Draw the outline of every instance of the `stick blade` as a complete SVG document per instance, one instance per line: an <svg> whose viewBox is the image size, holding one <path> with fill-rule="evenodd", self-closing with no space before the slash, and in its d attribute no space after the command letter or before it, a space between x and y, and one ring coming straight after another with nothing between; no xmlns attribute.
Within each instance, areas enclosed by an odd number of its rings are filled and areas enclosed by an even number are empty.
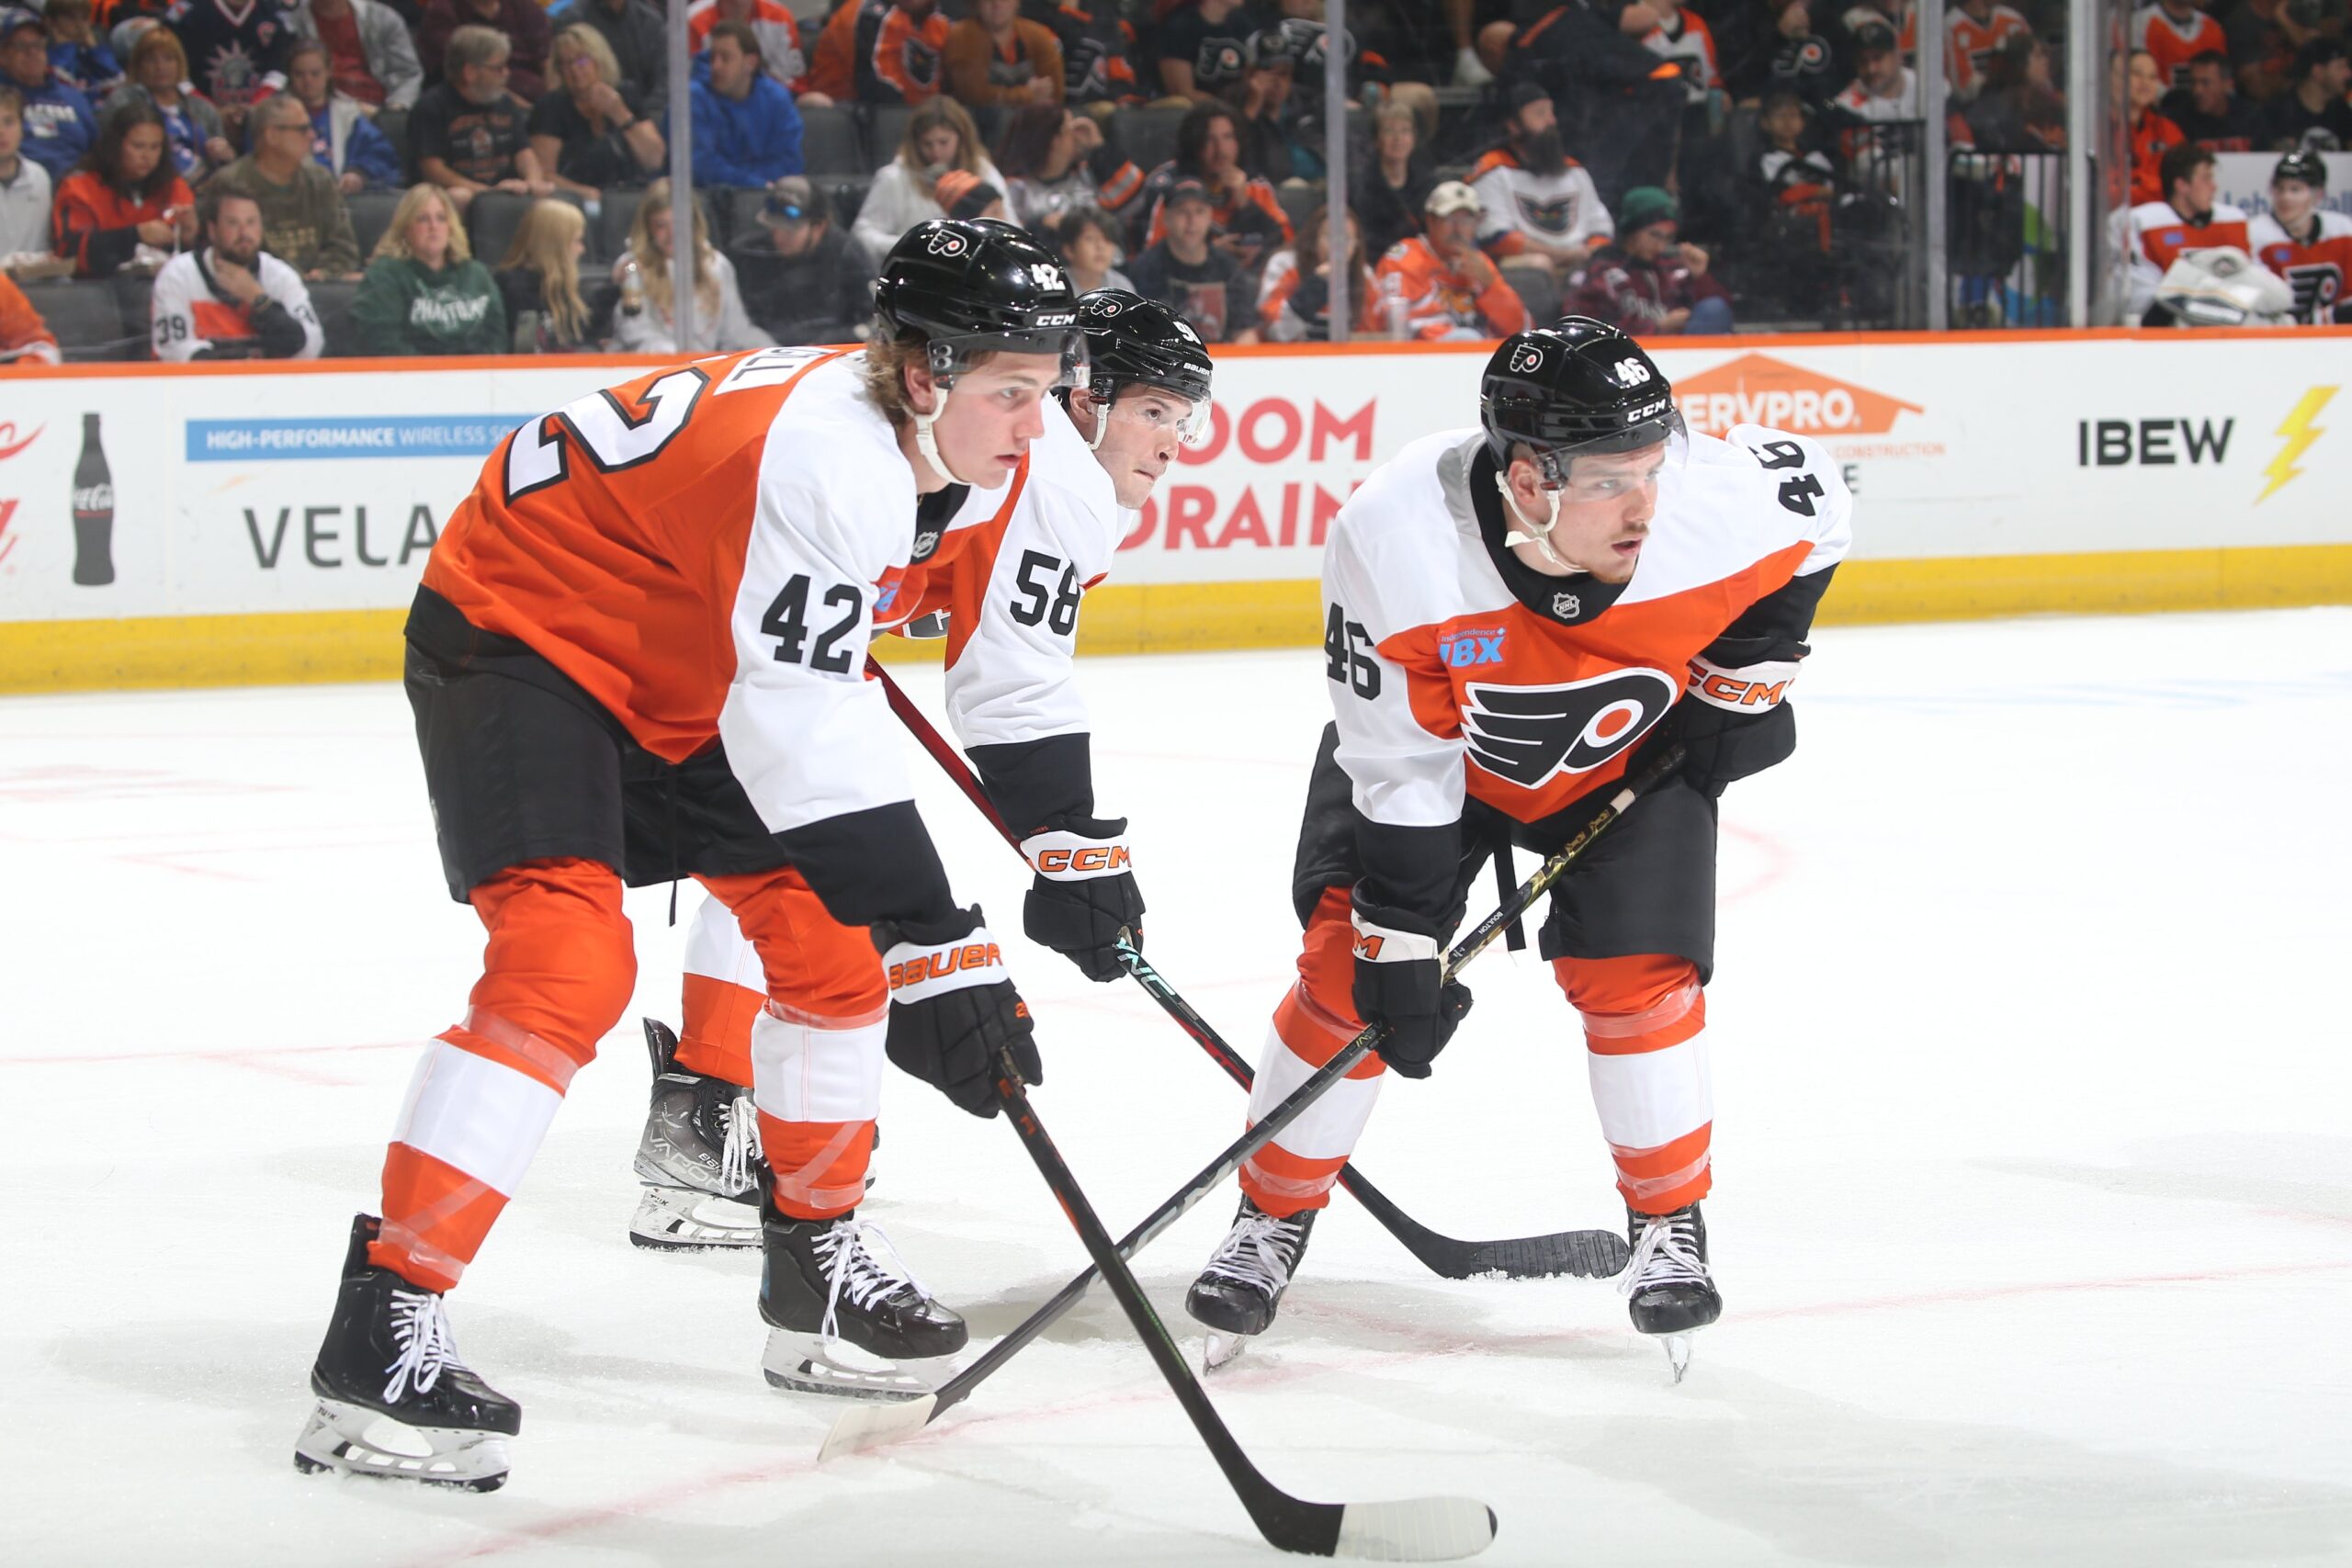
<svg viewBox="0 0 2352 1568"><path fill-rule="evenodd" d="M1462 1279L1498 1274L1510 1279L1537 1279L1567 1276L1593 1279L1611 1278L1622 1271L1630 1258L1630 1249L1623 1235L1615 1231L1580 1230L1534 1236L1461 1245L1461 1257L1448 1259L1453 1269L1439 1270Z"/></svg>
<svg viewBox="0 0 2352 1568"><path fill-rule="evenodd" d="M1441 1496L1383 1502L1345 1504L1332 1555L1388 1562L1437 1562L1464 1559L1483 1551L1495 1539L1498 1519L1490 1507L1476 1499Z"/></svg>
<svg viewBox="0 0 2352 1568"><path fill-rule="evenodd" d="M866 1401L851 1404L838 1416L827 1434L817 1458L820 1464L846 1454L881 1448L922 1429L929 1422L938 1404L936 1394L928 1393L910 1400L885 1402Z"/></svg>

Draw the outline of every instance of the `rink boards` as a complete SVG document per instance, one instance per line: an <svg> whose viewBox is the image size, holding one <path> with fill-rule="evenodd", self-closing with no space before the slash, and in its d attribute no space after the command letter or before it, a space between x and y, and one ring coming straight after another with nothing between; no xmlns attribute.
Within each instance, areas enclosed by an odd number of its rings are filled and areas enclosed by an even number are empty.
<svg viewBox="0 0 2352 1568"><path fill-rule="evenodd" d="M1720 434L1748 421L1820 438L1858 495L1856 548L1824 608L1824 620L1852 622L2352 602L2352 400L2338 398L2352 362L2352 329L2287 333L1995 333L1705 339L1654 349L1693 429ZM0 385L0 691L387 678L398 673L400 620L435 537L499 440L522 421L659 362L586 358L322 363L297 367L77 367L17 373ZM1080 636L1092 652L1309 645L1320 637L1317 579L1329 523L1356 482L1413 437L1474 422L1482 348L1382 344L1220 351L1215 422L1130 529L1113 580L1089 595Z"/></svg>

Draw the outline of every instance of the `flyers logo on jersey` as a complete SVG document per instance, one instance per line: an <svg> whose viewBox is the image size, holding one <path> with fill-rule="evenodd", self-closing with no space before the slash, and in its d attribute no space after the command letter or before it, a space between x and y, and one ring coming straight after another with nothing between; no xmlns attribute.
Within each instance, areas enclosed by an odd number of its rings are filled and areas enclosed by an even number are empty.
<svg viewBox="0 0 2352 1568"><path fill-rule="evenodd" d="M1114 874L1128 870L1131 866L1131 852L1125 844L1091 845L1074 849L1046 849L1036 854L1035 868L1039 874L1048 876L1080 875Z"/></svg>
<svg viewBox="0 0 2352 1568"><path fill-rule="evenodd" d="M1660 669L1634 667L1566 684L1537 686L1466 684L1462 719L1470 761L1493 774L1527 789L1537 789L1559 773L1590 772L1622 754L1669 710L1681 684Z"/></svg>
<svg viewBox="0 0 2352 1568"><path fill-rule="evenodd" d="M888 966L888 984L892 992L956 975L1001 966L1001 950L995 942L987 942L947 948Z"/></svg>

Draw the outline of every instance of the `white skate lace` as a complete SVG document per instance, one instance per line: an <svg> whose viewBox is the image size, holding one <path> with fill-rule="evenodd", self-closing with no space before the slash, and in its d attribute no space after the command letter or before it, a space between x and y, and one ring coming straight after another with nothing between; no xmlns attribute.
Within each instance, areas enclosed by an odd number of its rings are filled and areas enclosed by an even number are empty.
<svg viewBox="0 0 2352 1568"><path fill-rule="evenodd" d="M1285 1290L1295 1258L1296 1221L1258 1213L1241 1214L1204 1271L1233 1280L1272 1295Z"/></svg>
<svg viewBox="0 0 2352 1568"><path fill-rule="evenodd" d="M433 1292L396 1291L391 1293L390 1309L392 1333L401 1351L389 1369L384 1398L388 1404L399 1404L411 1388L419 1395L432 1392L445 1370L466 1370L458 1353L442 1298Z"/></svg>
<svg viewBox="0 0 2352 1568"><path fill-rule="evenodd" d="M724 1191L739 1192L752 1185L753 1164L763 1154L754 1104L747 1093L730 1101L725 1109L726 1135L721 1150L720 1179Z"/></svg>
<svg viewBox="0 0 2352 1568"><path fill-rule="evenodd" d="M819 1333L829 1338L837 1337L837 1311L841 1300L845 1293L854 1307L865 1307L905 1288L928 1300L929 1292L909 1271L885 1233L871 1223L842 1218L815 1240L815 1250L829 1274L828 1301ZM864 1239L869 1235L889 1254L888 1264L867 1249Z"/></svg>
<svg viewBox="0 0 2352 1568"><path fill-rule="evenodd" d="M1697 1251L1696 1231L1686 1215L1646 1216L1636 1245L1618 1287L1619 1294L1629 1297L1643 1288L1664 1283L1708 1283L1707 1266Z"/></svg>

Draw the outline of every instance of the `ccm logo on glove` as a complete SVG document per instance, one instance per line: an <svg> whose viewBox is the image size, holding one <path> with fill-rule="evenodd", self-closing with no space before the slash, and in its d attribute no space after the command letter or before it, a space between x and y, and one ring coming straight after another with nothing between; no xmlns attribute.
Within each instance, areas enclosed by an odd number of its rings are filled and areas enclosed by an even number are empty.
<svg viewBox="0 0 2352 1568"><path fill-rule="evenodd" d="M1748 712L1780 705L1800 668L1795 661L1768 662L1737 669L1724 668L1700 657L1690 660L1688 694L1713 706L1734 712Z"/></svg>
<svg viewBox="0 0 2352 1568"><path fill-rule="evenodd" d="M1132 870L1131 847L1123 836L1099 840L1063 831L1049 831L1032 836L1020 846L1039 875L1056 881L1078 881L1125 874Z"/></svg>

